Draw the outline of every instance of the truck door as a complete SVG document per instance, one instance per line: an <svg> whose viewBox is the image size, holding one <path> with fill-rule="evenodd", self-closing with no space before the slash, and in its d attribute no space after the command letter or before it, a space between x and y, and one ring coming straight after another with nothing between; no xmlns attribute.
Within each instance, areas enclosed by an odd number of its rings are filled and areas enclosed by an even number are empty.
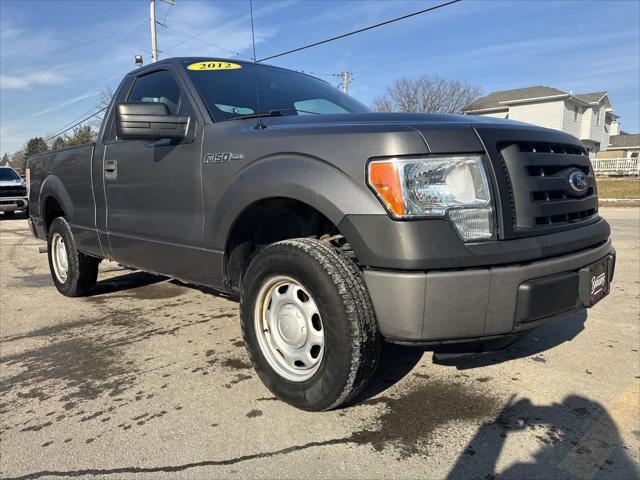
<svg viewBox="0 0 640 480"><path fill-rule="evenodd" d="M120 140L113 135L112 141L105 141L102 168L106 201L106 228L112 257L121 263L195 283L206 283L206 277L203 246L203 214L201 180L201 140L203 124L185 91L171 71L164 69L142 74L135 79L124 101L132 102L164 102L172 114L188 115L190 119L188 137L180 141L162 140L154 142L135 140ZM112 108L111 116L116 109Z"/></svg>

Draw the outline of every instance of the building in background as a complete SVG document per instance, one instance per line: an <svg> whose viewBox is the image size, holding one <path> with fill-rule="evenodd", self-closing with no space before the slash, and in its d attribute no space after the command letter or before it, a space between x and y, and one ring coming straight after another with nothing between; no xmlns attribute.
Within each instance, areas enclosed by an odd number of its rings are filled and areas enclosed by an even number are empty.
<svg viewBox="0 0 640 480"><path fill-rule="evenodd" d="M581 139L591 156L602 150L608 150L610 135L616 135L620 133L617 115L613 113L613 109L607 92L597 92L576 95L546 86L535 86L524 88L494 92L477 100L463 109L464 114L480 115L514 120L563 131Z"/></svg>
<svg viewBox="0 0 640 480"><path fill-rule="evenodd" d="M609 136L609 144L606 151L600 151L597 155L598 158L636 158L640 157L640 134L631 134L624 132L619 132L621 133Z"/></svg>

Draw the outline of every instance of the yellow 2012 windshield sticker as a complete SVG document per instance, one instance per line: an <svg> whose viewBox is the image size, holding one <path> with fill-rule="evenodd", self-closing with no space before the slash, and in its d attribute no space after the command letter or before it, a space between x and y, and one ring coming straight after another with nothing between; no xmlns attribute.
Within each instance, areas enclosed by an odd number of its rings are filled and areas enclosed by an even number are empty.
<svg viewBox="0 0 640 480"><path fill-rule="evenodd" d="M202 61L204 62L199 62L188 65L187 69L192 70L201 71L224 70L230 70L243 68L238 64L229 62L213 61Z"/></svg>

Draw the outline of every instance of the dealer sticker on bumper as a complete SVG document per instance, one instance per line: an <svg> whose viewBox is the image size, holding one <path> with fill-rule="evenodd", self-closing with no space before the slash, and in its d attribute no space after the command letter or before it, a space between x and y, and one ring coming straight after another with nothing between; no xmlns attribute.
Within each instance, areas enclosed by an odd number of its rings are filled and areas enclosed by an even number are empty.
<svg viewBox="0 0 640 480"><path fill-rule="evenodd" d="M611 258L608 257L580 270L580 296L583 303L587 307L591 307L608 295L610 290L610 280L609 275Z"/></svg>

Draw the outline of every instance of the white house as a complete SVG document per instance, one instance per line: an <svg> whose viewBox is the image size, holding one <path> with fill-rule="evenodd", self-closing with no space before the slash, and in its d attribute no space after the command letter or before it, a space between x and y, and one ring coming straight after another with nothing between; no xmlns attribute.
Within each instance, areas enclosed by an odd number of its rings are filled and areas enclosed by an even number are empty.
<svg viewBox="0 0 640 480"><path fill-rule="evenodd" d="M619 132L621 133L611 134L609 138L609 144L606 151L602 151L598 153L598 158L640 158L640 134L632 134L625 132Z"/></svg>
<svg viewBox="0 0 640 480"><path fill-rule="evenodd" d="M609 136L619 134L618 116L614 114L607 92L598 92L576 95L546 86L536 86L525 88L494 92L477 100L463 109L464 114L479 115L510 119L563 131L575 136L581 140L591 155L601 150L606 150L609 143Z"/></svg>

